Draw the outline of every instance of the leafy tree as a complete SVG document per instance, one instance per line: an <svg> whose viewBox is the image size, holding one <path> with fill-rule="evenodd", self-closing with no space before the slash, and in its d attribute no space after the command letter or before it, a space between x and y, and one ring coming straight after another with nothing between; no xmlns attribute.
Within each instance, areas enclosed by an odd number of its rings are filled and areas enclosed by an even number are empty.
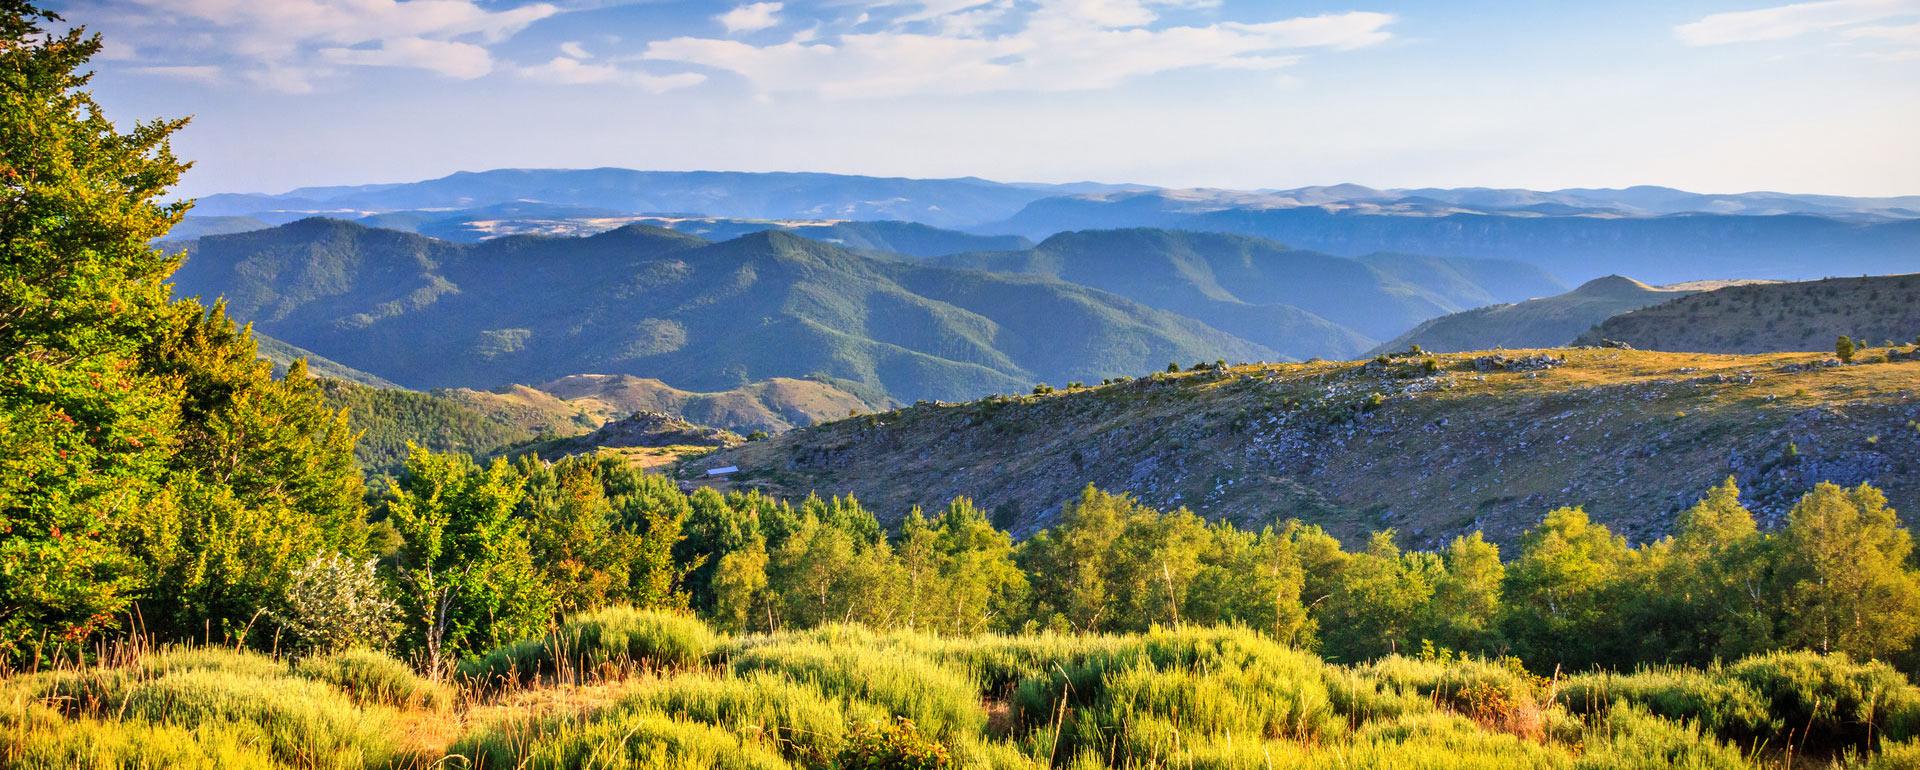
<svg viewBox="0 0 1920 770"><path fill-rule="evenodd" d="M1842 362L1851 363L1857 351L1858 346L1856 342L1847 335L1841 335L1836 339L1835 354Z"/></svg>
<svg viewBox="0 0 1920 770"><path fill-rule="evenodd" d="M1139 507L1131 498L1108 494L1088 485L1077 499L1064 504L1058 526L1025 541L1019 553L1020 564L1032 580L1036 618L1047 624L1082 631L1104 629L1111 620L1109 577L1111 556L1128 523Z"/></svg>
<svg viewBox="0 0 1920 770"><path fill-rule="evenodd" d="M1665 542L1648 546L1645 550L1660 552L1651 583L1641 591L1640 618L1633 624L1642 631L1642 658L1704 664L1716 659L1729 659L1769 649L1772 644L1772 607L1767 591L1766 543L1751 512L1740 501L1740 490L1731 476L1676 518L1675 535Z"/></svg>
<svg viewBox="0 0 1920 770"><path fill-rule="evenodd" d="M353 456L353 433L342 414L327 408L317 386L299 360L277 381L269 363L259 358L251 335L228 320L221 305L204 314L194 302L174 304L143 351L143 369L179 384L178 448L169 458L165 484L175 504L143 508L122 518L129 550L146 566L147 597L140 604L148 628L164 637L198 636L208 627L241 636L283 597L296 569L315 554L337 552L356 558L365 551L364 486Z"/></svg>
<svg viewBox="0 0 1920 770"><path fill-rule="evenodd" d="M767 594L768 583L767 570L769 559L764 539L756 532L745 546L725 554L717 560L711 580L712 607L707 616L721 630L732 632L752 630L772 631L776 626Z"/></svg>
<svg viewBox="0 0 1920 770"><path fill-rule="evenodd" d="M554 613L564 615L595 608L626 598L631 552L637 548L638 538L615 527L615 513L589 457L568 458L552 464L530 457L523 459L518 471L527 481L516 515L523 521L532 559L542 574L546 590L552 596Z"/></svg>
<svg viewBox="0 0 1920 770"><path fill-rule="evenodd" d="M1609 614L1628 554L1625 541L1596 523L1580 508L1561 508L1548 513L1540 525L1522 534L1519 558L1507 567L1503 589L1506 604L1502 625L1517 654L1535 667L1563 666L1577 668L1615 660L1618 635L1624 632Z"/></svg>
<svg viewBox="0 0 1920 770"><path fill-rule="evenodd" d="M550 617L551 597L547 594L515 510L524 495L522 480L503 459L483 468L464 455L440 454L416 449L408 459L405 474L394 486L385 506L387 515L403 539L394 572L403 616L402 648L417 655L428 672L439 676L453 660L537 632Z"/></svg>
<svg viewBox="0 0 1920 770"><path fill-rule="evenodd" d="M1432 598L1416 631L1416 636L1448 649L1476 652L1491 652L1499 647L1498 621L1501 608L1501 588L1506 570L1500 560L1498 547L1486 541L1481 532L1452 539L1443 555L1443 567L1434 585Z"/></svg>
<svg viewBox="0 0 1920 770"><path fill-rule="evenodd" d="M1909 649L1920 630L1920 576L1908 565L1913 549L1912 539L1878 489L1864 484L1851 490L1822 482L1796 503L1780 538L1778 575L1782 601L1783 641L1790 645L1865 658L1891 656Z"/></svg>
<svg viewBox="0 0 1920 770"><path fill-rule="evenodd" d="M951 501L933 529L932 549L941 593L927 605L931 616L929 626L946 633L963 634L1009 629L1024 612L1029 590L1028 578L1015 563L1012 537L994 527L969 498L961 497Z"/></svg>
<svg viewBox="0 0 1920 770"><path fill-rule="evenodd" d="M1278 640L1295 646L1310 647L1314 644L1314 629L1301 598L1306 578L1294 542L1269 528L1255 535L1223 522L1211 527L1209 548L1202 558L1203 565L1189 589L1187 616L1193 622L1211 625L1232 624L1256 628Z"/></svg>
<svg viewBox="0 0 1920 770"><path fill-rule="evenodd" d="M1322 611L1323 648L1334 659L1361 660L1397 652L1407 647L1421 612L1432 598L1441 566L1433 554L1403 554L1395 543L1392 529L1374 533L1365 552L1353 555Z"/></svg>
<svg viewBox="0 0 1920 770"><path fill-rule="evenodd" d="M122 134L83 88L91 77L82 71L102 43L80 29L50 34L44 25L59 18L29 3L7 0L0 8L0 269L0 662L35 655L45 643L61 653L79 651L91 635L114 627L144 582L140 567L126 551L116 523L131 511L173 504L158 483L175 442L176 388L137 366L139 350L167 305L167 278L177 261L148 244L176 223L186 207L158 202L186 167L171 154L167 139L184 121L141 122Z"/></svg>

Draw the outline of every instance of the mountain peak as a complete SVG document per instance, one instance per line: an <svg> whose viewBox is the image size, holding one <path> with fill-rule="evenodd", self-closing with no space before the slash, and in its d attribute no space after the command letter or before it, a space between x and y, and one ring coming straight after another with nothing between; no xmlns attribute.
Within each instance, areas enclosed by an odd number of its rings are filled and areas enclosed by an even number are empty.
<svg viewBox="0 0 1920 770"><path fill-rule="evenodd" d="M1632 278L1617 274L1610 274L1585 282L1570 293L1582 295L1608 295L1639 294L1660 291L1654 287Z"/></svg>

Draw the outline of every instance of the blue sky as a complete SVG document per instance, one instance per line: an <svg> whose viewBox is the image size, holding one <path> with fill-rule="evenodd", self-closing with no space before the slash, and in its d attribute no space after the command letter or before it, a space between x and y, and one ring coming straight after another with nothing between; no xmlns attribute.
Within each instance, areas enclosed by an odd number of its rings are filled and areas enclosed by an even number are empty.
<svg viewBox="0 0 1920 770"><path fill-rule="evenodd" d="M800 0L746 3L663 0L70 0L54 7L109 39L94 88L116 120L192 114L176 149L197 162L183 192L280 191L300 185L403 181L483 168L616 166L659 169L806 170L927 177L973 175L1005 180L1122 182L1251 188L1354 182L1376 186L1614 186L1660 184L1720 193L1761 189L1867 195L1920 194L1920 0L1819 0L1815 2L1290 2L1227 0Z"/></svg>

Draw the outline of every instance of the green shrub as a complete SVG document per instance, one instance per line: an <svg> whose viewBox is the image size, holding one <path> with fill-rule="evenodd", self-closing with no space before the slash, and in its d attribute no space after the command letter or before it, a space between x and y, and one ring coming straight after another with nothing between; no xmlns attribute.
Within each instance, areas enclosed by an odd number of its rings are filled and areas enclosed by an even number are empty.
<svg viewBox="0 0 1920 770"><path fill-rule="evenodd" d="M379 707L360 708L344 694L324 684L292 677L286 667L265 657L218 650L177 650L148 657L136 666L40 674L31 684L34 697L61 705L70 718L115 720L103 729L177 728L208 737L207 747L218 747L230 740L240 746L264 747L277 762L304 767L358 767L385 762L395 753L391 710ZM150 736L157 745L174 745L173 733L158 730Z"/></svg>
<svg viewBox="0 0 1920 770"><path fill-rule="evenodd" d="M460 665L461 677L486 683L527 679L542 675L620 671L638 667L659 668L679 668L699 663L718 645L712 630L699 620L686 615L660 611L613 607L569 618L558 630L538 639L517 641Z"/></svg>
<svg viewBox="0 0 1920 770"><path fill-rule="evenodd" d="M1602 712L1617 702L1629 703L1660 717L1691 722L1720 737L1743 741L1770 735L1782 728L1780 721L1770 713L1770 703L1753 688L1728 676L1724 671L1665 667L1643 670L1630 675L1599 673L1574 676L1563 681L1557 695L1558 702L1571 711L1586 714Z"/></svg>
<svg viewBox="0 0 1920 770"><path fill-rule="evenodd" d="M1744 770L1750 766L1737 750L1702 732L1698 726L1662 719L1633 706L1622 703L1607 710L1604 716L1597 718L1585 741L1584 751L1574 764L1575 770L1641 770L1645 768L1675 768L1681 770Z"/></svg>
<svg viewBox="0 0 1920 770"><path fill-rule="evenodd" d="M600 770L790 770L794 767L769 746L716 727L679 720L651 711L622 711L598 718L571 715L513 720L486 726L462 738L448 751L451 756L463 758L473 770L572 770L579 767Z"/></svg>
<svg viewBox="0 0 1920 770"><path fill-rule="evenodd" d="M368 650L349 650L322 657L304 659L295 665L293 673L304 678L330 684L342 689L357 702L365 704L380 704L403 708L417 707L441 710L451 705L452 696L448 688L421 677L405 664L381 653Z"/></svg>
<svg viewBox="0 0 1920 770"><path fill-rule="evenodd" d="M1843 654L1823 655L1809 652L1780 652L1746 658L1728 667L1727 675L1751 688L1767 701L1770 713L1787 729L1797 732L1793 740L1822 748L1866 745L1869 739L1902 740L1920 735L1920 690L1896 669L1879 661L1855 662Z"/></svg>
<svg viewBox="0 0 1920 770"><path fill-rule="evenodd" d="M737 676L759 671L776 672L832 698L869 703L891 716L903 717L943 738L979 733L986 723L978 686L964 672L940 664L928 656L897 647L861 647L798 641L750 648L737 653L731 664Z"/></svg>
<svg viewBox="0 0 1920 770"><path fill-rule="evenodd" d="M740 677L724 677L705 674L685 674L641 685L616 705L614 709L657 712L675 718L722 727L742 736L755 737L776 747L788 759L818 767L844 749L848 719L881 719L885 714L871 705L830 699L818 690L800 685L780 674L756 672Z"/></svg>
<svg viewBox="0 0 1920 770"><path fill-rule="evenodd" d="M847 743L838 756L835 766L841 770L945 770L954 764L951 754L945 746L921 734L912 722L901 716L889 721L882 720L856 724L850 729Z"/></svg>

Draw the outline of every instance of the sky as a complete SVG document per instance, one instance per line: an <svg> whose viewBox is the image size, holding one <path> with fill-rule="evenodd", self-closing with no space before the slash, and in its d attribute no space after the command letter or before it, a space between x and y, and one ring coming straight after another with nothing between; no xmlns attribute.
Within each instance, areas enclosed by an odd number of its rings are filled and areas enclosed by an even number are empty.
<svg viewBox="0 0 1920 770"><path fill-rule="evenodd" d="M50 7L106 39L92 88L115 121L192 115L174 148L195 163L180 192L282 192L297 186L409 181L499 167L787 170L1049 182L1089 180L1183 187L1279 188L1352 182L1377 187L1616 187L1650 183L1706 192L1774 191L1858 195L1920 194L1920 0L1509 2L1500 0L1330 3L1269 0L539 0L65 0Z"/></svg>

